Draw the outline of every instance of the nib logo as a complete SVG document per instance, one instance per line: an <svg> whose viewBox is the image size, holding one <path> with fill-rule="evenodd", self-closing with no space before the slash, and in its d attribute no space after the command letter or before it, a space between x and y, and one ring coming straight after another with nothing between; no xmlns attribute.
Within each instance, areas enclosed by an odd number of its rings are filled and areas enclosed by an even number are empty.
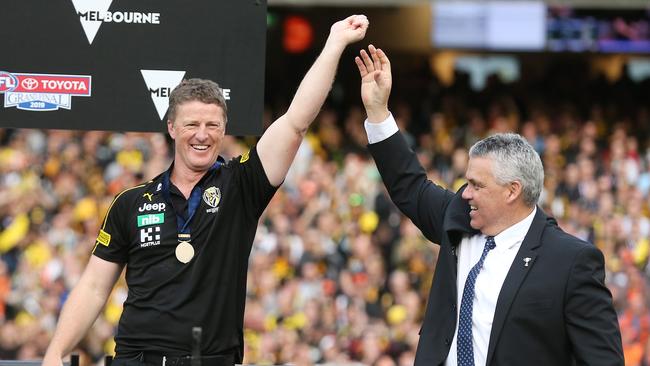
<svg viewBox="0 0 650 366"><path fill-rule="evenodd" d="M173 88L177 86L182 80L186 72L184 71L160 70L140 70L144 79L160 118L162 120L168 108L169 102L169 96Z"/></svg>
<svg viewBox="0 0 650 366"><path fill-rule="evenodd" d="M82 26L90 45L92 43L103 21L94 15L107 12L113 0L72 0L73 4L78 15Z"/></svg>

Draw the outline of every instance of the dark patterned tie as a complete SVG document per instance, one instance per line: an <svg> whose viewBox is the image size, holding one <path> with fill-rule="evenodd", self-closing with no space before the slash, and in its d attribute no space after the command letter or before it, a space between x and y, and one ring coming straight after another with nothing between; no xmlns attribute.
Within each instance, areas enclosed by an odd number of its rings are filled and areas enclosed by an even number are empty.
<svg viewBox="0 0 650 366"><path fill-rule="evenodd" d="M474 366L474 359L472 335L472 323L473 301L475 294L475 285L477 277L481 270L485 259L489 251L496 246L493 236L487 236L485 245L481 256L479 260L471 269L465 283L461 302L459 320L457 343L457 357L459 366Z"/></svg>

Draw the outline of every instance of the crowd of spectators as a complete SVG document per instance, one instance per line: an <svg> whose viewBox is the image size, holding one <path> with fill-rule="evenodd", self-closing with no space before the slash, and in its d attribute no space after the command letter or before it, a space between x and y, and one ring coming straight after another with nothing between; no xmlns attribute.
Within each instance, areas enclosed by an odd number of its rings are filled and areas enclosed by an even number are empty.
<svg viewBox="0 0 650 366"><path fill-rule="evenodd" d="M245 363L264 365L291 363L298 365L316 364L412 365L426 298L432 280L438 250L392 205L366 147L363 110L357 105L325 107L301 147L289 175L261 218L250 258L245 323ZM471 91L462 75L457 75L456 82L447 88L431 79L432 88L422 95L401 95L397 84L393 114L434 182L454 190L462 184L470 144L492 132L515 131L525 136L542 156L546 174L545 187L539 205L565 230L599 247L606 256L607 284L612 293L620 323L627 366L650 366L649 256L650 250L650 113L648 82L632 83L623 79L613 84L602 78L564 81L557 76L531 83L502 84L493 78L484 91ZM122 190L154 176L168 167L172 157L168 138L164 134L81 131L0 129L0 359L41 359L56 324L57 316L72 286L78 280L93 247L103 217L114 196ZM121 279L98 320L78 348L85 364L101 363L104 354L113 354L113 334L128 290ZM235 157L247 150L253 139L226 137L222 156Z"/></svg>

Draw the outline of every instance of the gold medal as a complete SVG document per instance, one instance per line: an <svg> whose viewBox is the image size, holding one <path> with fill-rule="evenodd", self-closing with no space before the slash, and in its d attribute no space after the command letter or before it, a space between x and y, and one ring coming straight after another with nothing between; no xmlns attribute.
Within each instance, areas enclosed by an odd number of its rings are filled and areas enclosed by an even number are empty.
<svg viewBox="0 0 650 366"><path fill-rule="evenodd" d="M192 245L188 242L186 241L180 241L175 250L175 254L177 258L180 262L185 264L187 263L193 258L194 254L194 249Z"/></svg>

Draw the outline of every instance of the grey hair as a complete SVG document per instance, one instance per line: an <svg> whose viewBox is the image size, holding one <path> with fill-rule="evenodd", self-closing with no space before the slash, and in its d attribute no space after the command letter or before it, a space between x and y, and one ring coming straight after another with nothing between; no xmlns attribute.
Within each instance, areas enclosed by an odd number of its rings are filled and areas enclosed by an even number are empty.
<svg viewBox="0 0 650 366"><path fill-rule="evenodd" d="M528 142L520 135L513 133L499 133L488 137L475 143L470 149L469 154L470 158L475 157L488 157L493 159L493 174L498 184L506 184L514 181L518 181L522 184L523 198L525 203L529 206L534 206L538 201L543 187L544 179L544 170L540 156Z"/></svg>

